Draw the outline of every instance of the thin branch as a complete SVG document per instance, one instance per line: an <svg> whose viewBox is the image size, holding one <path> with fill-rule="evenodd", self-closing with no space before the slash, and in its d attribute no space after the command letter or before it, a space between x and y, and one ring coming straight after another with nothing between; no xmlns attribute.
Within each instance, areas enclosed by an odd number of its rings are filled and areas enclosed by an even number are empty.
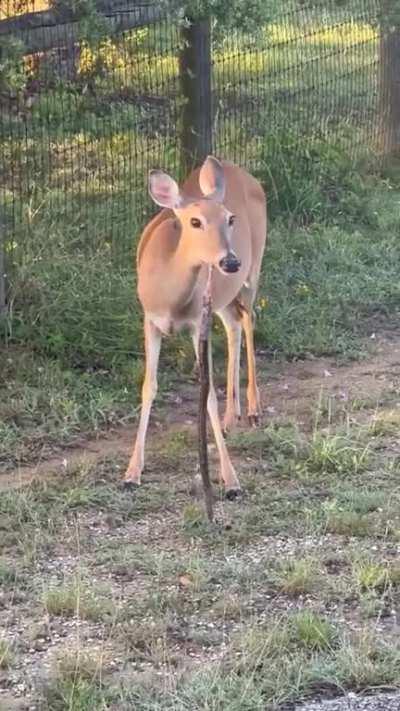
<svg viewBox="0 0 400 711"><path fill-rule="evenodd" d="M213 499L212 490L209 473L207 439L207 407L210 385L209 358L209 347L210 329L212 317L211 285L212 267L209 267L209 272L206 290L203 299L199 340L199 360L200 382L200 391L198 421L199 467L203 484L207 515L210 521L213 522Z"/></svg>

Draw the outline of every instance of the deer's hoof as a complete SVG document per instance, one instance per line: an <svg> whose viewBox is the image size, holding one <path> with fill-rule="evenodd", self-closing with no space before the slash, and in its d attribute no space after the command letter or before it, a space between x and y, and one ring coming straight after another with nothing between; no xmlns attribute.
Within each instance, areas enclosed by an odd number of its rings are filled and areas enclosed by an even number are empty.
<svg viewBox="0 0 400 711"><path fill-rule="evenodd" d="M248 416L248 421L250 426L253 427L253 428L258 426L260 421L260 418L258 414L253 414Z"/></svg>
<svg viewBox="0 0 400 711"><path fill-rule="evenodd" d="M240 415L236 415L231 417L227 417L224 419L223 428L222 433L223 431L223 436L226 438L228 434L235 430L241 420L241 416Z"/></svg>
<svg viewBox="0 0 400 711"><path fill-rule="evenodd" d="M133 492L139 488L139 484L137 482L128 480L122 482L122 487L123 491L128 492Z"/></svg>
<svg viewBox="0 0 400 711"><path fill-rule="evenodd" d="M238 499L242 496L242 492L241 489L227 489L225 493L225 498L229 501L234 501Z"/></svg>

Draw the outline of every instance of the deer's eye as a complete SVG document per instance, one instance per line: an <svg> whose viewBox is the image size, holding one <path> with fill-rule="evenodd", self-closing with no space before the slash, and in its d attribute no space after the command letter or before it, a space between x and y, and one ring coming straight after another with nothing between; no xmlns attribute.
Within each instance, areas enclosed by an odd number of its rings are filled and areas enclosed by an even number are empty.
<svg viewBox="0 0 400 711"><path fill-rule="evenodd" d="M197 228L201 228L201 226L202 224L200 219L193 217L190 221L192 227Z"/></svg>
<svg viewBox="0 0 400 711"><path fill-rule="evenodd" d="M233 225L235 221L235 215L231 214L233 215L230 215L228 222L229 226L233 226Z"/></svg>

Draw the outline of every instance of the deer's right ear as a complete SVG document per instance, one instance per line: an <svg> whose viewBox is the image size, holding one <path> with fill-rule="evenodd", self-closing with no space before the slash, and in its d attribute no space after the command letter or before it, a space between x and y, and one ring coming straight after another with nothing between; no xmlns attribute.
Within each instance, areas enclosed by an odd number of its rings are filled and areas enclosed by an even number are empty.
<svg viewBox="0 0 400 711"><path fill-rule="evenodd" d="M149 173L149 193L155 203L162 207L173 209L179 208L182 202L182 199L178 185L169 175L159 170L151 170Z"/></svg>

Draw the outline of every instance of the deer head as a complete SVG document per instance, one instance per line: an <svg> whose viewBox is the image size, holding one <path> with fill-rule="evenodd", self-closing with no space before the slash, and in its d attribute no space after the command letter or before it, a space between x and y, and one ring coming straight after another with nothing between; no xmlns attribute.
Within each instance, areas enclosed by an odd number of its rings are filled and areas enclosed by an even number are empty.
<svg viewBox="0 0 400 711"><path fill-rule="evenodd" d="M213 157L209 156L202 165L199 175L199 182L202 198L192 198L182 195L178 185L172 177L162 171L152 170L149 176L149 192L154 202L159 206L173 210L181 226L181 249L191 256L191 261L196 264L205 264L217 267L222 272L226 274L239 272L241 264L231 247L231 237L234 226L235 216L225 208L223 202L225 194L225 180L222 165Z"/></svg>

